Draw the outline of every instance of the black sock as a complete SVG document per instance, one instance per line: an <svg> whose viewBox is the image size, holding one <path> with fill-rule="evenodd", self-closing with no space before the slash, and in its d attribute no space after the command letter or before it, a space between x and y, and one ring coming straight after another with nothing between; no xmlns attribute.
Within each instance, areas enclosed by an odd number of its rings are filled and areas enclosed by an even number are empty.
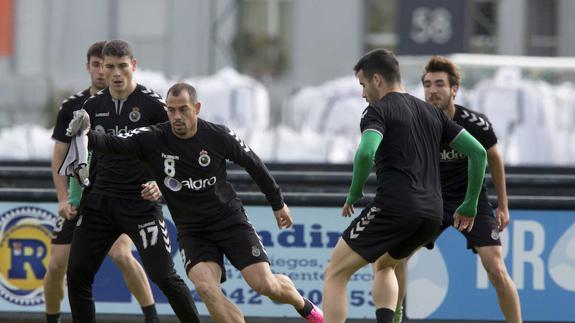
<svg viewBox="0 0 575 323"><path fill-rule="evenodd" d="M49 323L60 323L60 313L54 314L50 314L46 313L46 322Z"/></svg>
<svg viewBox="0 0 575 323"><path fill-rule="evenodd" d="M394 318L394 311L390 309L386 308L380 308L376 310L376 313L377 323L392 323Z"/></svg>
<svg viewBox="0 0 575 323"><path fill-rule="evenodd" d="M155 306L155 304L151 304L151 305L143 307L142 308L143 313L145 318L145 322L148 323L155 323L160 322L159 319Z"/></svg>
<svg viewBox="0 0 575 323"><path fill-rule="evenodd" d="M299 314L303 317L305 318L306 317L310 314L313 308L313 304L308 299L304 298L304 307L301 309L296 309Z"/></svg>

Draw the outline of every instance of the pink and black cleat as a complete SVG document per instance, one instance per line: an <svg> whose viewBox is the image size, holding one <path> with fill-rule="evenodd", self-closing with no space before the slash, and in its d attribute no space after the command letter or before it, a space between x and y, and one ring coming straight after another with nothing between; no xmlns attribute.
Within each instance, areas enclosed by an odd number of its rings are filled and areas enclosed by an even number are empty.
<svg viewBox="0 0 575 323"><path fill-rule="evenodd" d="M308 315L304 317L308 323L324 323L323 313L320 308L319 308L310 301L306 299L305 300L310 302L312 306L312 308Z"/></svg>

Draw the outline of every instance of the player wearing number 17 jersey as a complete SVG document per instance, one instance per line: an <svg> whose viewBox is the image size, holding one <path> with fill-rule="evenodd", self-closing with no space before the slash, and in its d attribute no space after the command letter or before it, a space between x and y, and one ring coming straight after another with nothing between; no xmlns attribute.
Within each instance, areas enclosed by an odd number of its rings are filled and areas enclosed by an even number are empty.
<svg viewBox="0 0 575 323"><path fill-rule="evenodd" d="M167 95L167 109L170 122L138 129L119 136L102 135L92 131L88 133L89 147L99 152L127 155L143 161L148 167L159 185L178 230L179 243L186 271L206 305L211 316L218 322L245 322L241 311L224 296L220 285L225 279L224 254L239 271L252 289L276 302L292 305L309 322L324 322L321 311L298 293L288 276L272 273L265 249L247 217L241 202L231 184L227 181L226 160L232 161L243 167L255 181L271 205L279 228L290 227L292 223L290 212L282 197L279 187L261 160L236 134L224 126L211 123L197 117L201 106L194 88L186 83L178 83L170 88ZM78 123L81 116L77 116L73 122Z"/></svg>
<svg viewBox="0 0 575 323"><path fill-rule="evenodd" d="M106 81L104 77L102 50L106 41L100 41L91 45L86 54L86 68L91 80L91 84L89 88L70 97L62 103L58 113L52 136L55 142L52 158L52 173L59 203L58 210L60 217L58 222L52 233L52 245L46 274L44 278L44 294L46 309L46 323L60 323L60 304L64 297L65 279L70 249L74 230L77 223L77 210L80 200L73 197L73 185L76 179L71 179L70 194L68 194L68 178L59 174L59 169L65 159L72 138L66 135L66 128L73 117L73 112L81 108L88 98L106 87ZM146 323L159 322L151 289L144 271L140 264L132 255L132 242L127 235L122 234L111 247L108 254L116 265L121 269L127 286L141 305Z"/></svg>
<svg viewBox="0 0 575 323"><path fill-rule="evenodd" d="M95 322L95 308L92 293L94 277L106 254L114 242L122 233L126 233L133 241L141 257L144 269L149 277L164 293L175 313L182 322L199 322L191 293L184 281L176 272L173 263L170 243L161 210L161 205L156 201L145 200L141 195L142 184L152 180L149 172L141 162L120 156L95 152L95 161L90 169L92 184L84 194L80 207L80 215L73 238L67 275L69 300L74 322ZM106 43L102 51L104 59L104 74L108 87L87 100L84 105L84 110L91 114L95 132L121 134L137 128L165 121L166 117L164 102L159 95L132 80L132 75L136 66L131 47L125 41L115 40Z"/></svg>

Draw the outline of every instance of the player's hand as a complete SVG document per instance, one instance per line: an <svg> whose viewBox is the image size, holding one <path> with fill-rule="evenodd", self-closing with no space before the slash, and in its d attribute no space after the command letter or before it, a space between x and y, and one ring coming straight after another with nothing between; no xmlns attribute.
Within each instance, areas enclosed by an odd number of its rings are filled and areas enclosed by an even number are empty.
<svg viewBox="0 0 575 323"><path fill-rule="evenodd" d="M355 212L354 207L354 206L347 203L345 203L342 209L342 216L345 217L349 217Z"/></svg>
<svg viewBox="0 0 575 323"><path fill-rule="evenodd" d="M62 217L68 220L72 220L77 217L77 211L75 206L70 204L66 201L65 202L59 203L58 210L58 214Z"/></svg>
<svg viewBox="0 0 575 323"><path fill-rule="evenodd" d="M279 229L292 227L293 222L290 210L286 204L285 203L282 209L274 211L274 215Z"/></svg>
<svg viewBox="0 0 575 323"><path fill-rule="evenodd" d="M161 192L156 182L154 181L150 181L141 185L142 186L141 197L146 200L153 201L159 201L162 195Z"/></svg>
<svg viewBox="0 0 575 323"><path fill-rule="evenodd" d="M453 216L454 220L454 226L457 230L470 232L472 230L474 222L474 217L465 216L457 212L455 212Z"/></svg>
<svg viewBox="0 0 575 323"><path fill-rule="evenodd" d="M66 135L71 137L75 136L79 134L83 131L90 129L90 118L88 114L84 109L80 109L73 112L73 118L70 122L66 131Z"/></svg>
<svg viewBox="0 0 575 323"><path fill-rule="evenodd" d="M509 225L510 221L509 209L506 207L498 207L496 211L496 220L497 218L499 232L501 232Z"/></svg>

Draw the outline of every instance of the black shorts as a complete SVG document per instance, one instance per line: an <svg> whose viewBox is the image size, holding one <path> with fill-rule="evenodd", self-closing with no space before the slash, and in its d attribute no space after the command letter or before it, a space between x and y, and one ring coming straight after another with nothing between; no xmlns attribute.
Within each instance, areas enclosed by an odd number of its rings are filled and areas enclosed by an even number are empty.
<svg viewBox="0 0 575 323"><path fill-rule="evenodd" d="M175 271L173 260L176 250L171 247L170 238L168 232L168 225L163 218L160 204L140 199L127 199L119 197L98 194L93 191L83 198L80 210L80 216L73 237L67 271L68 293L69 302L72 309L74 318L81 318L81 322L93 322L93 308L92 285L96 274L111 247L122 233L126 233L134 243L138 251L143 268L148 278L157 285L168 299L175 312L183 322L189 322L186 318L194 317L191 296L188 288Z"/></svg>
<svg viewBox="0 0 575 323"><path fill-rule="evenodd" d="M269 262L268 256L260 238L251 224L247 219L243 208L236 210L237 214L229 215L242 217L242 221L231 226L220 230L202 231L178 231L178 239L180 251L186 272L188 274L193 266L201 262L212 261L218 263L222 270L221 282L223 283L226 279L226 272L223 259L224 255L236 269L241 270L250 265L261 262Z"/></svg>
<svg viewBox="0 0 575 323"><path fill-rule="evenodd" d="M62 245L71 244L75 227L76 227L78 217L73 220L68 220L60 216L52 232L52 238L51 243L57 245Z"/></svg>
<svg viewBox="0 0 575 323"><path fill-rule="evenodd" d="M363 210L359 216L355 218L347 229L343 233L342 237L350 247L369 263L373 263L380 257L386 253L396 259L401 259L409 256L419 247L431 240L437 233L440 230L441 224L439 220L425 218L414 216L409 216L408 211L405 215L399 216L394 214L384 213L380 208L370 205Z"/></svg>
<svg viewBox="0 0 575 323"><path fill-rule="evenodd" d="M474 221L473 229L469 232L465 231L461 232L465 237L467 241L467 249L471 249L475 254L476 252L475 247L494 246L500 246L501 244L500 236L496 217L494 216L493 211L487 212L483 210L478 213ZM432 249L435 244L435 240L440 236L443 231L454 224L453 217L456 208L445 208L444 211L443 223L440 231L437 236L433 238L431 242L426 245L427 249Z"/></svg>
<svg viewBox="0 0 575 323"><path fill-rule="evenodd" d="M154 281L159 281L174 269L172 258L176 251L171 246L167 225L163 217L160 203L145 200L125 199L91 192L84 198L72 243L69 265L74 265L69 268L74 268L95 273L99 267L112 246L121 234L126 233L133 242L137 249L148 277Z"/></svg>

